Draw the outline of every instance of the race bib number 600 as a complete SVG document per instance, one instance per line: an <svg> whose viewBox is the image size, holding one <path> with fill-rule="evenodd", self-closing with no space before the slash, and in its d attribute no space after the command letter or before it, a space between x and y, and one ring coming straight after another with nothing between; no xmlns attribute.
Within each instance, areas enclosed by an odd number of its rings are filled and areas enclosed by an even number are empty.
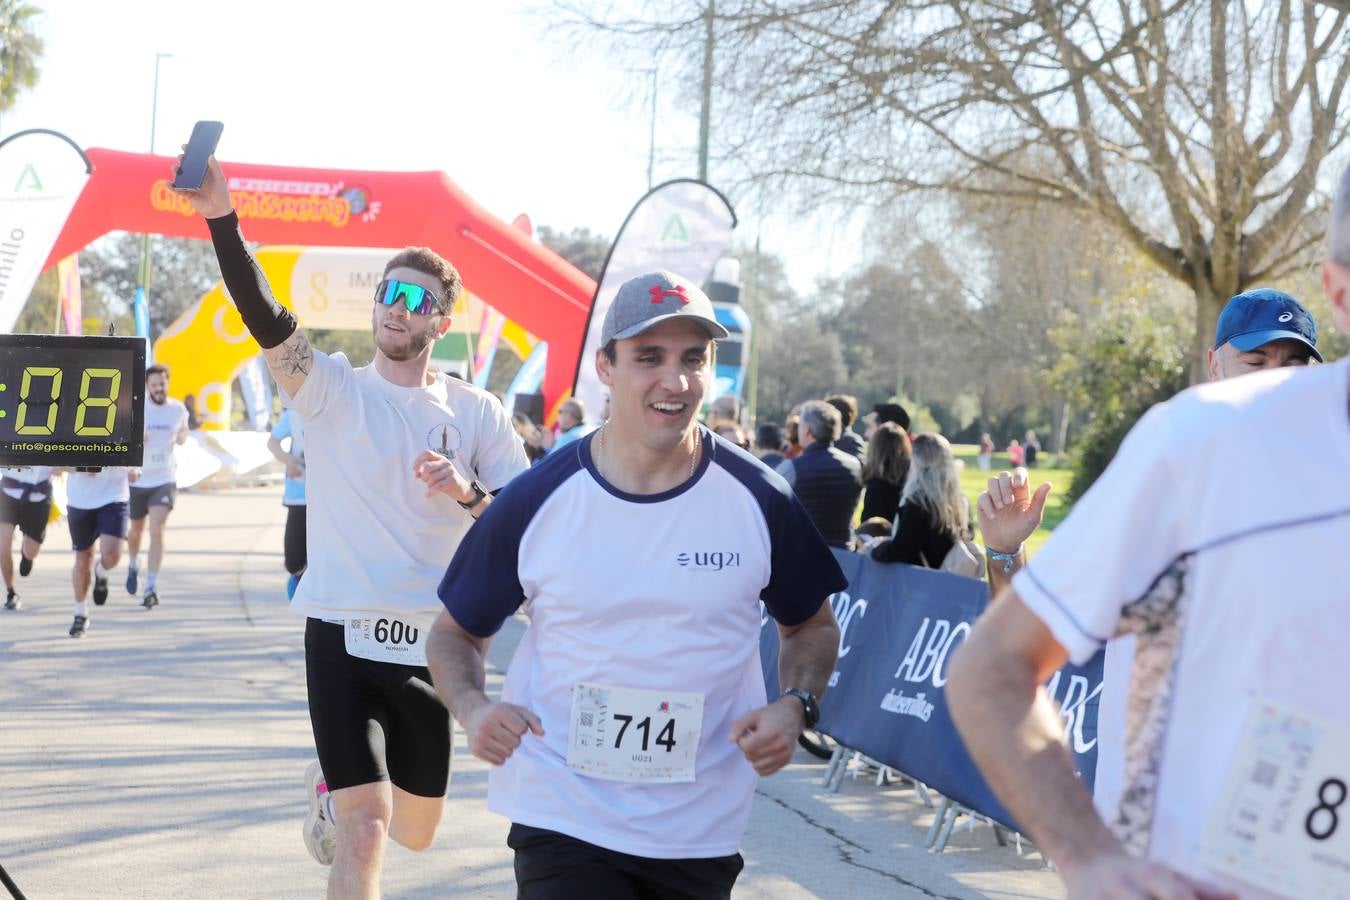
<svg viewBox="0 0 1350 900"><path fill-rule="evenodd" d="M572 769L594 778L635 783L667 783L695 781L695 761L702 728L704 696L696 693L679 693L583 684L573 687L567 762Z"/></svg>
<svg viewBox="0 0 1350 900"><path fill-rule="evenodd" d="M1281 895L1311 899L1347 896L1350 872L1350 727L1320 719L1271 703L1258 701L1251 712L1219 802L1199 847L1201 860L1215 870Z"/></svg>
<svg viewBox="0 0 1350 900"><path fill-rule="evenodd" d="M347 618L345 625L345 647L348 654L359 658L415 666L426 666L425 637L426 628L414 623L391 617Z"/></svg>

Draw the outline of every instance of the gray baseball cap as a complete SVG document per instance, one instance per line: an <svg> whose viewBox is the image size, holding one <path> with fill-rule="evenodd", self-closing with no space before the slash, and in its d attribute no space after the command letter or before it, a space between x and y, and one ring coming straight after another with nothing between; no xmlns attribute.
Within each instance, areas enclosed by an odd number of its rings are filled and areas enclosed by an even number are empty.
<svg viewBox="0 0 1350 900"><path fill-rule="evenodd" d="M605 316L601 336L602 347L612 341L635 337L662 322L678 318L692 319L705 329L712 340L727 338L729 333L716 319L711 301L698 286L668 271L661 270L634 277L621 285Z"/></svg>

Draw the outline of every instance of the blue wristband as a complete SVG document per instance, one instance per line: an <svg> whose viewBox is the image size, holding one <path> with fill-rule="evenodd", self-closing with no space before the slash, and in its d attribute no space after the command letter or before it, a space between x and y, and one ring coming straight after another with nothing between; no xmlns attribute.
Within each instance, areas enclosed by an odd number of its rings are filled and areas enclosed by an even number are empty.
<svg viewBox="0 0 1350 900"><path fill-rule="evenodd" d="M992 550L986 546L985 549L989 559L992 561L1000 561L1004 563L1003 568L1003 574L1007 575L1011 573L1014 564L1016 560L1023 552L1023 548L1021 545L1011 553L1004 553Z"/></svg>

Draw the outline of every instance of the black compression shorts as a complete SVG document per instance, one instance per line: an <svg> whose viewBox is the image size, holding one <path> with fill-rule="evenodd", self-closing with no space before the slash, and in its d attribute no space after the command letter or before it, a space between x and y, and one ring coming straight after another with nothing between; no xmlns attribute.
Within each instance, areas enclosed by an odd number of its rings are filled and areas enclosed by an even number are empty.
<svg viewBox="0 0 1350 900"><path fill-rule="evenodd" d="M306 666L310 714L319 760L330 791L388 780L406 792L422 797L444 797L449 781L452 725L449 712L434 690L428 668L373 661L347 655L343 625L308 618L305 633Z"/></svg>
<svg viewBox="0 0 1350 900"><path fill-rule="evenodd" d="M34 501L17 500L0 491L0 523L15 524L22 534L40 544L44 541L50 514L51 504L50 498Z"/></svg>

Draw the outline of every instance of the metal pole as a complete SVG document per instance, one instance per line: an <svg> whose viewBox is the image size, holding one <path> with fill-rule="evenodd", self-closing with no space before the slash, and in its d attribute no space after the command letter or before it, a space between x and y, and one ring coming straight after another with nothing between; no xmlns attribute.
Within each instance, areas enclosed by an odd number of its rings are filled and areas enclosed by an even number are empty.
<svg viewBox="0 0 1350 900"><path fill-rule="evenodd" d="M764 325L760 315L761 305L761 254L760 233L758 229L756 237L751 300L747 310L751 325L749 355L746 389L749 421L753 427L757 427L758 364L759 360L758 349Z"/></svg>
<svg viewBox="0 0 1350 900"><path fill-rule="evenodd" d="M708 178L710 115L712 88L715 9L715 0L709 0L704 14L705 22L705 39L699 143L699 179L706 182Z"/></svg>
<svg viewBox="0 0 1350 900"><path fill-rule="evenodd" d="M157 51L155 61L149 151L153 155L155 151L155 143L157 119L157 103L160 61L165 58L171 58L172 54ZM142 236L142 250L140 270L139 285L145 294L147 306L149 302L150 275L151 263L151 241L149 233Z"/></svg>
<svg viewBox="0 0 1350 900"><path fill-rule="evenodd" d="M649 152L647 174L648 190L650 191L654 185L654 152L656 132L657 115L658 69L652 67L649 71L651 78L651 116L649 140Z"/></svg>

